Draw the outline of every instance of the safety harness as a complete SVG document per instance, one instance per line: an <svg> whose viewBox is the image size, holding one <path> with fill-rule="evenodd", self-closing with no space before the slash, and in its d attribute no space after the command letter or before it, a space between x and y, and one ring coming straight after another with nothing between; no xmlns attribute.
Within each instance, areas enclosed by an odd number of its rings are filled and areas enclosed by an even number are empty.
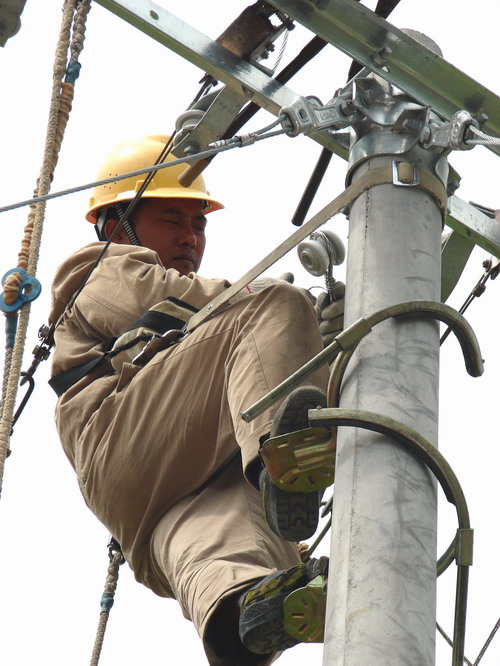
<svg viewBox="0 0 500 666"><path fill-rule="evenodd" d="M76 383L103 363L109 362L111 358L142 341L146 343L156 336L164 338L167 333L174 332L178 334L169 336L169 344L178 340L183 334L183 329L186 323L186 319L181 319L173 315L153 310L148 310L131 325L124 333L137 329L146 328L154 332L152 335L139 335L118 347L114 347L118 337L113 338L108 342L105 352L90 361L68 369L54 376L48 383L59 397ZM174 297L167 297L166 301L193 314L197 313L198 309L186 302Z"/></svg>

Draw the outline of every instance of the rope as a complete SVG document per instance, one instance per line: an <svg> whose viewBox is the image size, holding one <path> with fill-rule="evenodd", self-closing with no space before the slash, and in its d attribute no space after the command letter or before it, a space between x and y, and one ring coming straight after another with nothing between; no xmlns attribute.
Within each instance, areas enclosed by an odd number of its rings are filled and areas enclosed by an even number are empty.
<svg viewBox="0 0 500 666"><path fill-rule="evenodd" d="M118 551L116 552L110 552L110 561L105 582L104 589L100 604L102 609L99 618L94 646L90 662L90 666L97 666L100 658L106 629L110 611L114 602L114 597L117 585L119 574L119 568L123 560L122 552Z"/></svg>
<svg viewBox="0 0 500 666"><path fill-rule="evenodd" d="M67 54L70 43L71 31L76 9L77 21L77 28L73 37L72 52L76 56L81 50L83 46L85 20L90 8L90 0L66 0L63 7L63 15L53 69L53 83L43 161L39 177L34 192L35 196L45 196L49 191L57 161L73 98L74 82L68 81L61 83L66 71ZM12 352L6 355L7 362L5 366L2 399L2 409L0 427L0 494L2 486L4 471L11 431L13 415L29 318L30 306L28 302L21 310L18 320ZM31 275L35 274L39 256L43 223L45 215L45 201L31 205L18 258L18 268L24 269ZM4 287L4 300L7 305L14 303L18 297L21 278L18 273L13 273L7 277Z"/></svg>
<svg viewBox="0 0 500 666"><path fill-rule="evenodd" d="M4 365L4 373L2 387L2 392L0 404L0 419L2 415L4 403L7 392L8 383L8 379L10 372L12 361L12 346L7 346L5 350Z"/></svg>

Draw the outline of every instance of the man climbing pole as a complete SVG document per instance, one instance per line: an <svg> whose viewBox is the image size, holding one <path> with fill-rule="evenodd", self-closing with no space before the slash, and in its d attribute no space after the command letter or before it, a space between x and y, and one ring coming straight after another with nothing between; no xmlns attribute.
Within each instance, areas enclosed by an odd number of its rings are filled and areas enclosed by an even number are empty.
<svg viewBox="0 0 500 666"><path fill-rule="evenodd" d="M273 484L259 458L259 446L265 437L308 427L307 410L325 404L326 367L314 373L279 406L271 407L249 424L239 418L242 411L308 361L342 326L344 285L338 284L338 299L332 304L322 296L317 312L303 291L280 279L260 278L249 284L223 310L185 336L176 332L171 342L144 365L131 362L153 335L181 329L192 314L230 286L226 280L205 278L197 274L204 253L206 215L223 206L207 192L201 176L188 188L179 187L177 178L183 166L158 170L130 217L123 225L123 211L141 186L141 175L95 188L86 218L96 225L99 242L89 244L66 260L57 270L53 286L52 322L57 322L51 384L59 395L55 418L63 448L76 473L85 502L119 542L136 579L162 597L175 597L201 636L210 665L270 664L280 651L297 643L283 628L283 600L289 592L326 573L324 558L301 564L296 542L313 535L318 521L319 493L284 493ZM97 177L106 178L154 164L168 137L151 136L121 144L107 159ZM94 264L112 233L114 239L69 309L68 303Z"/></svg>

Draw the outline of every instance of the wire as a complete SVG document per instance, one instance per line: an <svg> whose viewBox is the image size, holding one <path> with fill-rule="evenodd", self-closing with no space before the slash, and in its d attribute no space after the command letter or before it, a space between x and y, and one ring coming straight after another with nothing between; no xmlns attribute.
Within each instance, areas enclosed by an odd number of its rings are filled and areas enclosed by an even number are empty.
<svg viewBox="0 0 500 666"><path fill-rule="evenodd" d="M0 207L0 213L35 204L82 191L122 180L139 175L151 173L155 173L161 169L172 167L177 165L196 161L238 147L243 147L250 144L242 143L239 138L235 143L231 138L228 143L224 143L216 147L174 160L167 163L157 164L130 172L70 188L56 192ZM262 136L258 135L267 128L263 128L262 130L258 130L247 136L257 135L255 140L250 143L282 134L287 132L285 129ZM273 123L272 126L276 125L278 123Z"/></svg>
<svg viewBox="0 0 500 666"><path fill-rule="evenodd" d="M272 69L273 74L274 74L280 63L284 54L287 45L289 32L287 29L284 33L280 50L276 59L276 61Z"/></svg>
<svg viewBox="0 0 500 666"><path fill-rule="evenodd" d="M471 292L468 296L459 310L459 313L463 315L475 298L480 297L484 292L486 288L486 282L492 275L494 268L492 264L488 259L483 264L485 271ZM448 327L440 338L440 345L442 345L452 330Z"/></svg>
<svg viewBox="0 0 500 666"><path fill-rule="evenodd" d="M500 138L495 137L487 134L472 125L470 125L468 129L479 138L475 139L466 139L465 142L466 144L479 145L493 145L500 146Z"/></svg>
<svg viewBox="0 0 500 666"><path fill-rule="evenodd" d="M496 623L477 657L475 661L473 666L477 666L481 660L492 641L496 633L500 627L500 617Z"/></svg>

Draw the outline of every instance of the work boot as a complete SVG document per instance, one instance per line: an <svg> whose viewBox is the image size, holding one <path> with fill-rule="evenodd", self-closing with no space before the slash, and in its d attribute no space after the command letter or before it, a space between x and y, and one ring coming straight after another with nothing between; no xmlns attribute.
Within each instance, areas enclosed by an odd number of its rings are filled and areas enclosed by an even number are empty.
<svg viewBox="0 0 500 666"><path fill-rule="evenodd" d="M264 468L261 472L259 481L262 494L265 517L268 524L274 533L286 540L296 542L307 539L313 535L317 529L322 491L313 491L309 493L289 492L281 489L271 481L268 471ZM326 406L326 397L323 391L313 386L303 386L292 391L284 401L276 413L272 425L270 437L274 437L309 428L308 410Z"/></svg>
<svg viewBox="0 0 500 666"><path fill-rule="evenodd" d="M295 566L289 569L276 572L267 576L251 587L241 598L241 611L239 623L240 638L245 647L251 652L259 654L268 654L278 652L298 644L300 640L291 636L285 628L285 622L284 603L286 598L295 591L308 585L311 581L320 575L325 582L328 571L328 557L322 557ZM315 614L314 621L322 626L312 628L315 633L322 636L324 631L325 597L322 595L322 608Z"/></svg>

